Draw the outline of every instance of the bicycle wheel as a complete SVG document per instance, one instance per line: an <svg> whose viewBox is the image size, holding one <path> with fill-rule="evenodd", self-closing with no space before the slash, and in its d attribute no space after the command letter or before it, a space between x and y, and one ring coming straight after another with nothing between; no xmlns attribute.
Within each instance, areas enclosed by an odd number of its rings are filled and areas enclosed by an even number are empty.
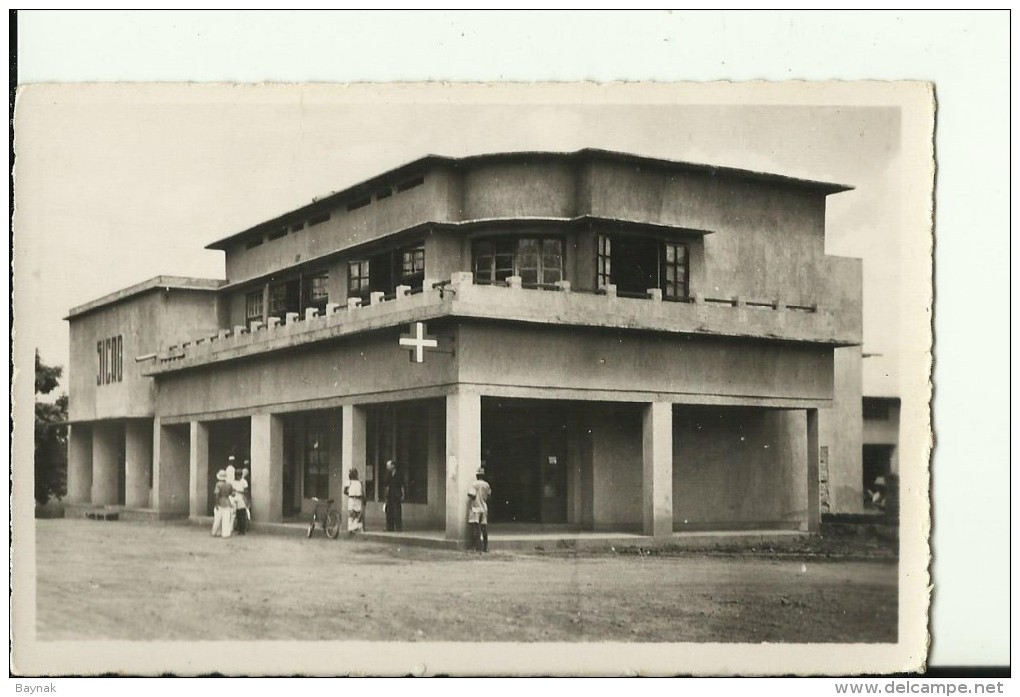
<svg viewBox="0 0 1020 697"><path fill-rule="evenodd" d="M332 539L336 539L339 537L341 526L341 517L339 511L335 510L330 510L327 514L325 522L325 532L328 538Z"/></svg>
<svg viewBox="0 0 1020 697"><path fill-rule="evenodd" d="M307 531L307 538L311 538L313 534L315 527L317 521L314 515L309 524Z"/></svg>

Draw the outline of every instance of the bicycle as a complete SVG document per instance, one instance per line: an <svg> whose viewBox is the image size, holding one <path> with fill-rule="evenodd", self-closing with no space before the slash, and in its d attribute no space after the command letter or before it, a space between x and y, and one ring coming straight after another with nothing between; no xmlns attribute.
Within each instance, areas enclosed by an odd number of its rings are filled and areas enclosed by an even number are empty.
<svg viewBox="0 0 1020 697"><path fill-rule="evenodd" d="M307 538L311 538L317 525L321 525L326 536L330 539L338 539L341 527L341 520L340 511L333 507L335 499L323 500L313 496L312 500L314 507L311 520L307 530ZM323 515L322 511L322 507L326 507Z"/></svg>

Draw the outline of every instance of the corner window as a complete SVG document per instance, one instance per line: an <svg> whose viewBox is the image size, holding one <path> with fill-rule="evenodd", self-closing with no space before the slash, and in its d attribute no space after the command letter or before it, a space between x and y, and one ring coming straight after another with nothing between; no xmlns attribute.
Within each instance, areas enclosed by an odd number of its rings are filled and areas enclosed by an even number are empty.
<svg viewBox="0 0 1020 697"><path fill-rule="evenodd" d="M482 285L504 284L509 276L519 276L523 287L534 288L553 288L556 282L563 280L564 257L562 240L558 238L526 237L520 238L476 241L473 248L473 262L475 282Z"/></svg>

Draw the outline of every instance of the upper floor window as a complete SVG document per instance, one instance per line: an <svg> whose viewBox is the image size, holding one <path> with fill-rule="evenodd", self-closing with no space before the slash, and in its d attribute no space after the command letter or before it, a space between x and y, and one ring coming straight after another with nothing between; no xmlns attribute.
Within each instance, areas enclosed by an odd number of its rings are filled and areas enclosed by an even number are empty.
<svg viewBox="0 0 1020 697"><path fill-rule="evenodd" d="M664 299L681 300L689 298L689 250L686 244L663 241L648 237L636 236L613 236L599 235L597 244L596 273L598 287L603 288L609 284L615 284L620 295L646 296L648 289L657 288L662 290Z"/></svg>
<svg viewBox="0 0 1020 697"><path fill-rule="evenodd" d="M405 248L400 251L400 275L401 285L405 285L420 289L423 282L425 269L425 253L423 244L413 247Z"/></svg>
<svg viewBox="0 0 1020 697"><path fill-rule="evenodd" d="M557 282L563 280L564 257L562 240L558 238L524 237L520 238L484 240L476 241L473 248L473 262L475 282L479 284L504 284L509 276L519 276L523 287L538 288L551 287Z"/></svg>
<svg viewBox="0 0 1020 697"><path fill-rule="evenodd" d="M247 325L255 321L262 322L264 315L263 310L264 306L263 289L259 288L245 294L245 317Z"/></svg>
<svg viewBox="0 0 1020 697"><path fill-rule="evenodd" d="M889 402L881 399L867 398L863 399L862 415L865 420L888 420L890 416Z"/></svg>
<svg viewBox="0 0 1020 697"><path fill-rule="evenodd" d="M370 287L370 262L367 260L349 261L348 268L348 295L360 295L369 291Z"/></svg>
<svg viewBox="0 0 1020 697"><path fill-rule="evenodd" d="M302 308L313 307L323 310L328 302L328 285L329 277L328 272L322 272L317 274L304 277L305 301Z"/></svg>
<svg viewBox="0 0 1020 697"><path fill-rule="evenodd" d="M683 299L688 297L688 250L687 245L671 243L664 243L664 264L663 269L664 275L662 288L664 297L670 299Z"/></svg>

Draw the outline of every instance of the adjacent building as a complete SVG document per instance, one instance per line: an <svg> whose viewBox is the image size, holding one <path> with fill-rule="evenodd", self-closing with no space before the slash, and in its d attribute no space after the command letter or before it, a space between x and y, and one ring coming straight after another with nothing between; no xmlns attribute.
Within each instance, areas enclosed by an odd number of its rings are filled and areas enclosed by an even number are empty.
<svg viewBox="0 0 1020 697"><path fill-rule="evenodd" d="M208 245L224 253L226 280L159 277L71 310L69 497L83 506L116 505L162 517L210 515L215 474L230 455L251 460L254 521L279 522L309 511L311 497L339 498L352 467L366 484L369 522L380 521L385 460L397 461L406 485L405 528L444 531L448 539L464 539L468 488L483 465L493 488L491 523L527 529L636 532L655 537L706 529L816 529L822 510L858 512L862 505L860 418L855 431L839 422L860 407L861 261L825 255L825 198L849 189L837 184L597 150L569 153L503 153L461 158L425 157Z"/></svg>

